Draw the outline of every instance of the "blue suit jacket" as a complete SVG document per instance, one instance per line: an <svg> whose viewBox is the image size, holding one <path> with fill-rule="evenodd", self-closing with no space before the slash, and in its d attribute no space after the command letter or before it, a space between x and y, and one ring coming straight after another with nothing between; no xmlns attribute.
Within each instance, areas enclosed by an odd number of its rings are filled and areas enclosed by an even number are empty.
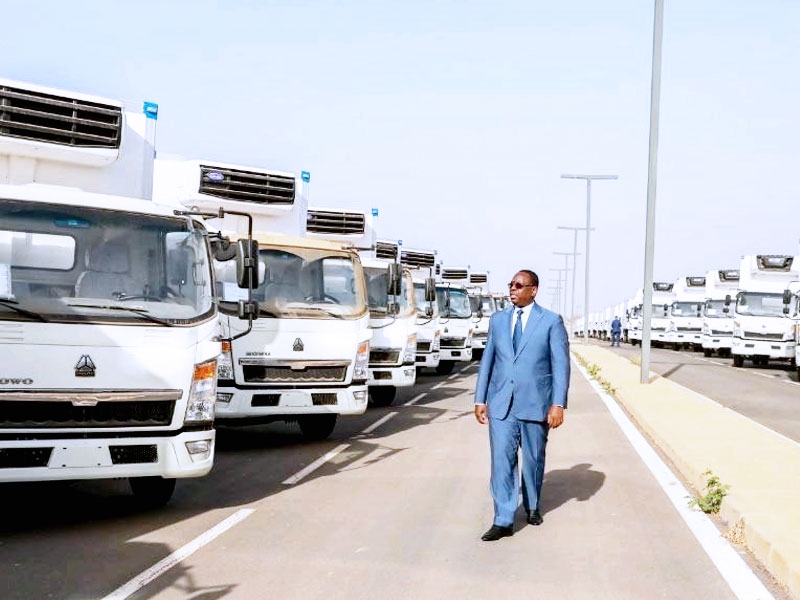
<svg viewBox="0 0 800 600"><path fill-rule="evenodd" d="M496 313L491 317L488 337L479 368L475 397L475 404L486 404L489 416L495 419L504 419L508 416L513 396L514 415L521 420L546 421L550 406L554 404L566 407L570 374L569 345L562 317L534 303L519 346L515 355L512 344L512 320L515 316L515 308Z"/></svg>

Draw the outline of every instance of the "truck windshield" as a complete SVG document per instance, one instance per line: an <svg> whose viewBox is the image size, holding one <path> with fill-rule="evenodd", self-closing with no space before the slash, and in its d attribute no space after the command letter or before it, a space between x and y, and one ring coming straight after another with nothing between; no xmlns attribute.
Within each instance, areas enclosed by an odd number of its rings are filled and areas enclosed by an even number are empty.
<svg viewBox="0 0 800 600"><path fill-rule="evenodd" d="M783 303L782 294L778 293L764 293L740 292L737 297L735 311L737 315L752 316L779 317L786 316L783 311Z"/></svg>
<svg viewBox="0 0 800 600"><path fill-rule="evenodd" d="M445 318L471 318L472 314L468 296L465 290L457 288L451 288L436 286L437 303L439 308L440 315Z"/></svg>
<svg viewBox="0 0 800 600"><path fill-rule="evenodd" d="M215 309L212 293L209 253L204 228L188 219L93 208L4 200L0 199L0 299L7 301L0 305L0 320L45 320L49 322L121 322L138 325L184 325L213 316ZM23 310L11 310L10 305Z"/></svg>
<svg viewBox="0 0 800 600"><path fill-rule="evenodd" d="M495 297L496 311L501 311L505 309L507 301L505 297Z"/></svg>
<svg viewBox="0 0 800 600"><path fill-rule="evenodd" d="M495 311L493 298L489 296L476 296L470 295L469 297L472 313L476 314L480 308L483 316L488 317Z"/></svg>
<svg viewBox="0 0 800 600"><path fill-rule="evenodd" d="M364 267L364 273L367 287L368 303L371 314L378 317L387 315L390 297L387 293L388 281L388 269L379 267ZM407 316L415 312L415 304L412 289L413 285L409 273L403 273L401 280L401 293L397 298L392 298L392 302L397 302L399 306L398 316Z"/></svg>
<svg viewBox="0 0 800 600"><path fill-rule="evenodd" d="M254 293L254 299L258 300L263 317L325 319L348 319L361 317L367 311L366 291L362 268L357 260L349 253L311 248L283 247L262 247L259 252L260 261L265 267L266 276ZM247 290L237 287L234 260L217 264L220 310L227 314L236 314L238 301L247 297Z"/></svg>
<svg viewBox="0 0 800 600"><path fill-rule="evenodd" d="M708 300L704 306L703 316L710 318L732 318L732 313L724 313L725 304L725 300Z"/></svg>
<svg viewBox="0 0 800 600"><path fill-rule="evenodd" d="M657 317L662 318L668 316L669 312L669 305L665 305L664 303L653 303L652 308L652 317Z"/></svg>
<svg viewBox="0 0 800 600"><path fill-rule="evenodd" d="M697 317L702 303L697 302L674 302L672 305L672 315L678 317Z"/></svg>

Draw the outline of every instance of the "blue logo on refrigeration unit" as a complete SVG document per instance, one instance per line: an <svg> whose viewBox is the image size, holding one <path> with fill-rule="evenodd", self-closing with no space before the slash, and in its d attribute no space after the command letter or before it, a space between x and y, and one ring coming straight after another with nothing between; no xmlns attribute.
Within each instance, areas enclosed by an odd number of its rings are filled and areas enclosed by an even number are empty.
<svg viewBox="0 0 800 600"><path fill-rule="evenodd" d="M311 175L309 171L302 171L301 173L301 177L302 181L307 183L311 181L310 180Z"/></svg>
<svg viewBox="0 0 800 600"><path fill-rule="evenodd" d="M143 107L143 111L147 118L157 120L158 114L158 104L151 102L144 102Z"/></svg>

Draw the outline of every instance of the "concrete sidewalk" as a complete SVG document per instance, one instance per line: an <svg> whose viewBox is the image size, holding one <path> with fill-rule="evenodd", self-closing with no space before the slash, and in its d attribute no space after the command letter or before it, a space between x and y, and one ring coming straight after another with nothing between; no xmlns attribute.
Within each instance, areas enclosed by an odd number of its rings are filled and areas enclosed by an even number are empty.
<svg viewBox="0 0 800 600"><path fill-rule="evenodd" d="M720 515L729 525L728 537L745 545L796 598L800 598L800 444L786 438L696 392L656 375L652 376L650 384L641 384L639 366L605 348L573 341L570 349L589 366L596 365L601 368L597 378L608 383L614 390L613 394L637 424L674 463L684 478L702 493L706 482L704 472L709 470L731 489L722 504Z"/></svg>

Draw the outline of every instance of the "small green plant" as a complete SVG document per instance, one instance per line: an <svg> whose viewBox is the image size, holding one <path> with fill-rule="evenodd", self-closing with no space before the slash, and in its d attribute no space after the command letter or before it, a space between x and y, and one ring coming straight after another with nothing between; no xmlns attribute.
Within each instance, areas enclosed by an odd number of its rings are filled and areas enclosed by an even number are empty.
<svg viewBox="0 0 800 600"><path fill-rule="evenodd" d="M689 501L689 507L697 506L705 513L718 513L723 499L727 494L731 486L722 484L718 477L708 470L703 473L706 478L705 495Z"/></svg>
<svg viewBox="0 0 800 600"><path fill-rule="evenodd" d="M598 365L593 363L593 364L589 365L587 369L587 371L592 378L594 379L598 379L598 376L601 370L601 369Z"/></svg>

